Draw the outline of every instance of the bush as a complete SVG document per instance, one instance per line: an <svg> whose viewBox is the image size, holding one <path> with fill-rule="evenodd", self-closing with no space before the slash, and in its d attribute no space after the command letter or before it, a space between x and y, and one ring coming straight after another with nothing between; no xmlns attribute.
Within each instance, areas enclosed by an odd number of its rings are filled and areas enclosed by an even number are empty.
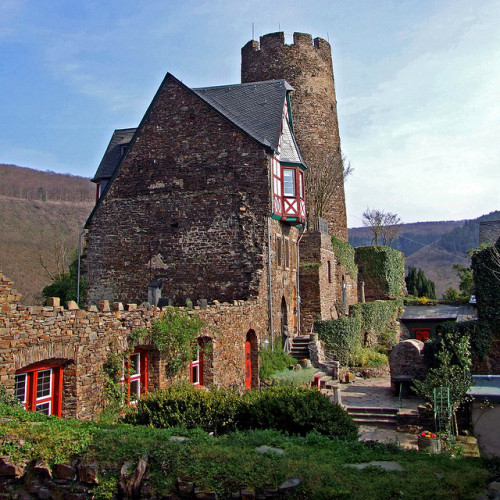
<svg viewBox="0 0 500 500"><path fill-rule="evenodd" d="M284 352L279 338L272 351L270 348L259 350L259 374L260 378L270 378L273 373L285 370L291 365L295 365L297 363L296 359Z"/></svg>
<svg viewBox="0 0 500 500"><path fill-rule="evenodd" d="M298 371L294 370L286 369L282 371L276 372L271 376L272 385L282 385L295 386L310 385L314 378L315 368L306 368Z"/></svg>
<svg viewBox="0 0 500 500"><path fill-rule="evenodd" d="M244 394L242 407L239 414L240 429L273 429L303 436L312 431L332 437L342 438L348 440L356 440L358 436L357 426L343 408L331 402L317 390L293 387L274 387L265 388L260 391L251 391Z"/></svg>
<svg viewBox="0 0 500 500"><path fill-rule="evenodd" d="M384 366L388 365L388 358L386 354L381 353L369 348L358 346L352 350L351 354L350 365L354 366L367 367L373 367Z"/></svg>
<svg viewBox="0 0 500 500"><path fill-rule="evenodd" d="M198 428L217 434L223 434L236 430L259 429L274 429L293 434L304 435L314 430L321 434L351 440L357 439L357 427L349 416L340 406L333 403L316 390L292 387L272 387L257 391L249 391L241 395L234 389L212 388L208 391L199 390L190 385L177 385L148 395L139 401L135 409L131 409L125 417L126 422L136 425L149 425L155 427L167 427L182 426L188 428Z"/></svg>
<svg viewBox="0 0 500 500"><path fill-rule="evenodd" d="M318 335L320 340L324 343L325 347L333 353L342 365L347 365L349 361L350 353L354 347L360 345L361 319L356 317L342 317L336 320L320 321L315 321L314 328Z"/></svg>

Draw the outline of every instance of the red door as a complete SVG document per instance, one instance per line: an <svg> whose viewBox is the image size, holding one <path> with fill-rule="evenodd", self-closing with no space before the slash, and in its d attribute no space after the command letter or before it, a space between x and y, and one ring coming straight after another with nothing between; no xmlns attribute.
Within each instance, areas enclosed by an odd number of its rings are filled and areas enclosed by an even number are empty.
<svg viewBox="0 0 500 500"><path fill-rule="evenodd" d="M251 389L251 381L252 377L251 368L251 346L250 341L246 341L245 344L245 388L247 389Z"/></svg>
<svg viewBox="0 0 500 500"><path fill-rule="evenodd" d="M416 340L420 340L420 341L424 342L428 340L430 336L430 328L415 328L417 329L413 329L415 333L415 336Z"/></svg>

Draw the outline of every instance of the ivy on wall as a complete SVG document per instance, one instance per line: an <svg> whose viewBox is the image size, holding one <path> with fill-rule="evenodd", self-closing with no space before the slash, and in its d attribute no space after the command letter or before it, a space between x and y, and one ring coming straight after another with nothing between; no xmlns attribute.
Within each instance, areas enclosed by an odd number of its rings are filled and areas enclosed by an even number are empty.
<svg viewBox="0 0 500 500"><path fill-rule="evenodd" d="M358 266L361 278L365 283L368 288L374 288L379 290L390 298L399 298L403 295L404 263L404 257L402 253L386 246L364 246L355 248L355 261Z"/></svg>
<svg viewBox="0 0 500 500"><path fill-rule="evenodd" d="M397 300L390 300L384 301L380 300L364 303L358 303L350 306L350 315L360 319L361 323L361 334L372 331L376 331L378 343L386 345L389 348L393 347L397 340L397 328L395 325L395 320L402 310L403 304L402 298Z"/></svg>
<svg viewBox="0 0 500 500"><path fill-rule="evenodd" d="M485 248L477 251L472 255L471 263L473 272L475 287L479 319L488 323L492 331L500 338L500 263L499 259L500 251L500 238L494 246Z"/></svg>
<svg viewBox="0 0 500 500"><path fill-rule="evenodd" d="M317 333L319 338L323 343L326 349L332 352L340 363L345 366L349 361L351 352L355 347L360 345L361 319L356 317L342 317L336 320L320 321L315 321L314 328Z"/></svg>
<svg viewBox="0 0 500 500"><path fill-rule="evenodd" d="M334 253L340 264L346 268L348 273L353 281L357 280L358 268L355 262L355 251L353 247L347 242L342 241L334 236L331 236L331 239Z"/></svg>

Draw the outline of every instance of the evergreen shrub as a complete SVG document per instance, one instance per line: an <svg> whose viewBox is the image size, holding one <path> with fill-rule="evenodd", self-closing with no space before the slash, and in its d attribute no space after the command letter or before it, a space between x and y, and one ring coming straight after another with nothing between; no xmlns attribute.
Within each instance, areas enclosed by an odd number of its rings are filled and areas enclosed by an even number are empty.
<svg viewBox="0 0 500 500"><path fill-rule="evenodd" d="M280 339L275 342L274 348L261 349L259 352L259 378L269 378L273 373L285 370L291 365L298 363L293 357L285 353L283 350Z"/></svg>
<svg viewBox="0 0 500 500"><path fill-rule="evenodd" d="M181 426L188 428L198 428L217 434L223 434L237 430L260 429L274 429L293 434L304 435L313 431L329 436L349 440L357 440L357 427L345 410L333 403L315 389L291 387L273 387L265 388L260 391L248 391L241 395L235 389L213 388L207 391L199 390L188 384L170 386L169 388L149 394L138 402L136 408L129 411L125 417L126 422L136 425L145 425L162 428Z"/></svg>

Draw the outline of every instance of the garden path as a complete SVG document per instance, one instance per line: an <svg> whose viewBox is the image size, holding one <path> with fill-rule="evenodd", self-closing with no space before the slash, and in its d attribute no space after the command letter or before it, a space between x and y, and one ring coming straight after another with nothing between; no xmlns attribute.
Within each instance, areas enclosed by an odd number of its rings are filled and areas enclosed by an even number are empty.
<svg viewBox="0 0 500 500"><path fill-rule="evenodd" d="M365 407L388 408L399 408L400 404L399 398L394 396L391 390L390 380L390 376L369 378L365 379L357 377L355 382L347 384L341 384L341 398L342 404L346 407ZM395 443L407 449L417 449L417 434L413 434L405 432L400 432L395 429L370 425L360 425L360 441L376 441L386 443ZM411 413L416 412L417 406L422 403L421 399L415 396L402 398L400 413Z"/></svg>

